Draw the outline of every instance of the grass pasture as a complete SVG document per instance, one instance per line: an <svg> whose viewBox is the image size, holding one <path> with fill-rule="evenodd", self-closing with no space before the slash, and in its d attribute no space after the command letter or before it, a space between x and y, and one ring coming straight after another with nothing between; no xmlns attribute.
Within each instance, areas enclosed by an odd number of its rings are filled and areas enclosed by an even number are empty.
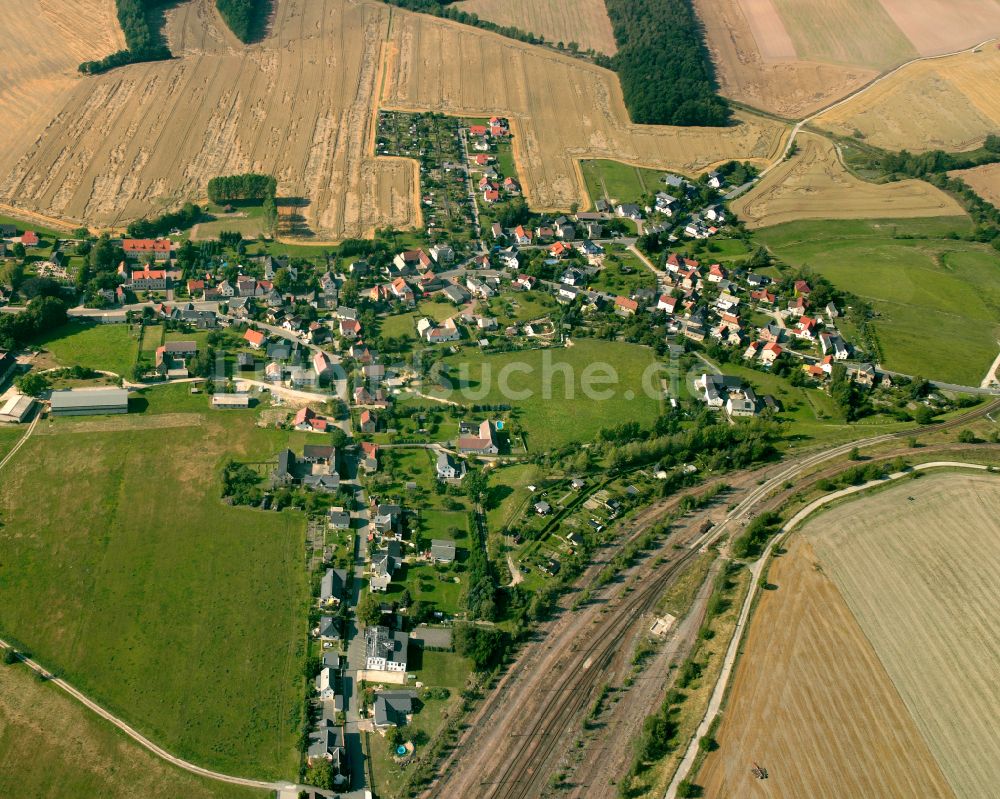
<svg viewBox="0 0 1000 799"><path fill-rule="evenodd" d="M25 667L2 666L0 670L0 795L31 797L35 799L63 799L67 797L101 797L105 799L217 799L265 799L267 793L200 778L170 766L132 741L55 687L38 682Z"/></svg>
<svg viewBox="0 0 1000 799"><path fill-rule="evenodd" d="M969 230L962 220L931 219L927 220L840 221L790 223L759 232L757 237L782 259L795 266L806 266L869 302L878 315L875 325L887 368L964 385L978 385L998 352L1000 332L1000 255L986 245L952 239L947 234ZM899 234L914 238L896 238Z"/></svg>
<svg viewBox="0 0 1000 799"><path fill-rule="evenodd" d="M958 799L988 795L1000 782L1000 740L995 733L995 720L1000 714L1000 699L995 680L1000 668L1000 654L994 644L1000 637L1000 619L996 612L995 583L1000 577L1000 484L992 474L947 473L924 477L916 483L904 483L825 512L803 530L832 582L837 586L941 768Z"/></svg>
<svg viewBox="0 0 1000 799"><path fill-rule="evenodd" d="M279 514L226 506L221 500L217 469L226 453L251 461L267 461L290 437L285 432L255 428L253 413L212 413L205 397L170 387L149 390L146 413L119 417L89 417L46 421L6 468L0 487L0 631L27 647L41 661L173 753L209 767L243 776L286 778L295 776L308 585L301 565L305 523L294 511Z"/></svg>
<svg viewBox="0 0 1000 799"><path fill-rule="evenodd" d="M111 371L118 375L128 377L136 361L139 345L136 335L130 325L95 325L82 322L70 321L63 326L33 343L46 349L64 366L78 365L89 368Z"/></svg>
<svg viewBox="0 0 1000 799"><path fill-rule="evenodd" d="M538 451L566 445L572 441L592 441L601 428L631 420L650 425L659 413L661 402L658 396L649 396L643 389L643 378L648 369L652 387L659 390L655 355L650 349L635 345L581 338L568 348L485 355L468 348L446 359L453 389L435 391L463 404L510 404L514 409L511 416L525 432L529 450ZM584 385L600 375L613 376L612 382L595 383L590 397L583 391Z"/></svg>
<svg viewBox="0 0 1000 799"><path fill-rule="evenodd" d="M904 799L915 796L949 799L953 794L879 658L835 586L802 536L791 538L787 552L773 563L767 580L777 588L764 592L751 623L730 689L722 721L715 736L719 749L709 754L694 782L704 787L704 797L758 796L761 783L752 776L749 765L756 761L768 769L767 796L783 799L878 796L884 799Z"/></svg>
<svg viewBox="0 0 1000 799"><path fill-rule="evenodd" d="M596 159L582 161L580 166L591 200L605 199L613 203L635 203L642 197L654 194L658 191L665 190L665 186L660 180L665 171L642 168L612 160Z"/></svg>

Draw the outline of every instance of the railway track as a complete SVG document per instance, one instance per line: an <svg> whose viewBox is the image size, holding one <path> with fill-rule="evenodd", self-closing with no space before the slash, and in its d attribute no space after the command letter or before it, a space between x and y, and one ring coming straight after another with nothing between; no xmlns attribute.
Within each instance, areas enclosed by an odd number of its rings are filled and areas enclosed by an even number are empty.
<svg viewBox="0 0 1000 799"><path fill-rule="evenodd" d="M912 430L877 435L807 454L771 473L750 489L721 522L705 533L679 542L685 546L680 555L639 580L639 587L614 601L590 632L591 645L572 651L557 663L544 690L533 690L536 697L528 723L522 715L506 722L508 746L494 752L496 759L478 777L478 796L491 799L520 799L539 795L546 786L554 760L562 753L563 732L576 725L630 631L656 603L671 579L678 575L698 552L709 546L766 507L778 507L803 486L784 487L817 467L849 453L853 448L868 448L929 433L953 429L1000 410L1000 398L989 404L946 421ZM425 796L464 798L461 778L463 745L472 743L464 740ZM637 515L626 541L634 540L677 505L681 494L666 502L659 502ZM505 678L492 693L479 715L483 724L491 721L496 707L513 699L504 689L515 687ZM542 657L539 662L513 668L518 678L545 664ZM841 471L840 465L810 475L811 483ZM606 563L614 554L608 551L600 561ZM767 469L742 475L763 474ZM925 449L926 453L940 448L936 446Z"/></svg>

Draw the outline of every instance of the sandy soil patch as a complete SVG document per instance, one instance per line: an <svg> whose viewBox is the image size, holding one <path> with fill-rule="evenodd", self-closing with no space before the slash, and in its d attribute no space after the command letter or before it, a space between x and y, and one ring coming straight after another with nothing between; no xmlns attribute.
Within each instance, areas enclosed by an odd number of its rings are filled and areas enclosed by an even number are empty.
<svg viewBox="0 0 1000 799"><path fill-rule="evenodd" d="M425 109L466 116L502 115L512 120L514 155L528 202L540 209L565 209L575 201L583 208L590 203L577 161L588 158L610 158L637 165L695 174L731 157L766 163L779 152L786 132L784 126L760 117L739 115L739 124L726 128L681 128L630 124L617 78L612 72L540 48L528 46L498 35L424 15L394 11L391 38L394 52L387 68L384 106L408 111Z"/></svg>
<svg viewBox="0 0 1000 799"><path fill-rule="evenodd" d="M828 575L839 588L959 798L989 796L1000 783L1000 738L995 729L1000 713L1000 691L996 677L1000 670L1000 616L996 611L996 586L1000 578L1000 485L995 476L940 473L913 483L906 483L824 513L804 529Z"/></svg>
<svg viewBox="0 0 1000 799"><path fill-rule="evenodd" d="M793 42L775 5L773 0L738 0L739 5L747 21L761 57L767 60L784 59L794 59L798 55Z"/></svg>
<svg viewBox="0 0 1000 799"><path fill-rule="evenodd" d="M1000 93L997 89L997 77L1000 73L1000 50L990 44L975 52L910 64L852 100L821 115L815 123L847 137L858 131L873 145L892 150L907 149L920 152L932 149L965 150L980 146L985 136L1000 129Z"/></svg>
<svg viewBox="0 0 1000 799"><path fill-rule="evenodd" d="M787 553L776 559L767 578L777 589L764 593L752 620L717 737L720 749L709 755L695 781L705 787L705 797L752 797L834 799L877 796L883 799L904 799L915 796L948 798L953 795L918 729L864 633L807 541L797 535L790 540ZM750 771L754 761L769 771L768 780L757 780Z"/></svg>
<svg viewBox="0 0 1000 799"><path fill-rule="evenodd" d="M773 170L752 190L733 202L732 209L753 229L801 219L821 219L906 218L912 217L960 215L965 213L953 198L922 180L909 180L883 184L867 183L853 176L843 165L832 142L815 134L801 134L795 139L800 151Z"/></svg>
<svg viewBox="0 0 1000 799"><path fill-rule="evenodd" d="M511 26L543 37L550 42L576 42L582 51L590 49L610 55L618 52L604 0L464 0L459 7L463 11L476 14L483 19L505 26Z"/></svg>
<svg viewBox="0 0 1000 799"><path fill-rule="evenodd" d="M995 163L964 170L957 170L949 172L949 176L961 179L971 188L984 199L1000 207L1000 163Z"/></svg>

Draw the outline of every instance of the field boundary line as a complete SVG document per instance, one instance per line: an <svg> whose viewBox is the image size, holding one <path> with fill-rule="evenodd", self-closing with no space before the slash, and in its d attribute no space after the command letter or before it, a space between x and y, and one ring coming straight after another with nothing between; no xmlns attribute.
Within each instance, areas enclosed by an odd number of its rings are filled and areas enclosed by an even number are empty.
<svg viewBox="0 0 1000 799"><path fill-rule="evenodd" d="M768 543L760 557L750 565L751 583L725 656L720 676L712 693L708 708L690 741L684 756L665 793L665 799L676 799L679 783L688 776L696 760L699 750L698 741L709 734L722 709L739 651L741 647L760 586L760 578L771 559L772 548L782 542L798 527L820 509L845 497L879 487L883 487L916 473L936 469L968 469L990 473L991 467L987 465L957 461L931 461L915 465L906 471L896 472L875 480L833 491L814 500L791 517Z"/></svg>

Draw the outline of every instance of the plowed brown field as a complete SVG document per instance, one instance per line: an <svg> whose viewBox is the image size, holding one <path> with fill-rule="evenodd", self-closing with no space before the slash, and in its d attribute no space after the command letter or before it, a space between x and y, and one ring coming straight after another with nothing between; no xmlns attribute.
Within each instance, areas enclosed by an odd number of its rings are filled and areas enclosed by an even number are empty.
<svg viewBox="0 0 1000 799"><path fill-rule="evenodd" d="M905 218L910 217L962 215L964 211L953 198L922 180L908 180L882 184L867 183L855 177L843 167L832 142L820 136L805 133L797 136L798 153L771 171L750 191L733 202L733 211L753 229L795 220L812 219Z"/></svg>
<svg viewBox="0 0 1000 799"><path fill-rule="evenodd" d="M577 43L581 50L592 49L612 56L617 50L616 44L604 0L464 0L457 8L468 13L474 13L483 19L505 26L511 26L543 37L549 42Z"/></svg>
<svg viewBox="0 0 1000 799"><path fill-rule="evenodd" d="M992 796L1000 784L1000 742L996 722L1000 715L1000 615L997 611L997 586L1000 581L1000 481L993 475L940 474L900 485L824 513L803 530L828 575L838 587L959 799Z"/></svg>
<svg viewBox="0 0 1000 799"><path fill-rule="evenodd" d="M580 159L607 158L648 167L694 173L733 158L765 163L780 151L786 128L765 118L740 114L739 124L726 128L683 128L633 125L629 122L617 77L610 71L491 33L425 15L394 11L391 40L394 48L388 64L384 106L408 111L425 109L466 116L501 115L511 119L515 135L514 151L526 196L538 209L565 209L575 201L583 208L590 202L577 164Z"/></svg>
<svg viewBox="0 0 1000 799"><path fill-rule="evenodd" d="M709 755L695 781L705 787L705 796L720 799L758 797L777 799L843 799L853 797L948 799L954 796L884 667L832 581L827 577L806 539L796 535L789 542L787 552L773 563L768 580L778 588L765 592L754 615L717 736L719 749ZM769 771L768 780L757 780L750 771L755 761Z"/></svg>

